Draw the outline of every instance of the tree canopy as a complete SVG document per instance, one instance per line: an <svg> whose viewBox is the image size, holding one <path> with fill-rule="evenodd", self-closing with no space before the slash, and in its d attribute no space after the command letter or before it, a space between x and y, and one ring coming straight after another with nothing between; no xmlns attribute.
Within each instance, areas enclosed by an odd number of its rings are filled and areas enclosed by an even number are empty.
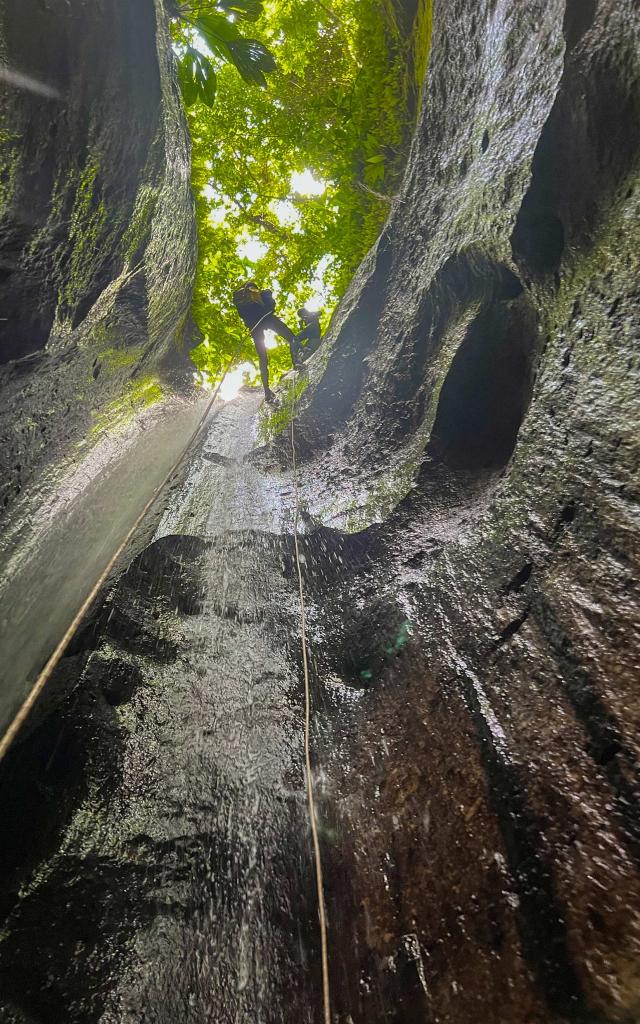
<svg viewBox="0 0 640 1024"><path fill-rule="evenodd" d="M392 0L266 0L219 0L215 3L202 1L173 23L193 152L193 183L200 249L192 315L205 340L192 352L197 368L214 379L235 351L239 360L256 358L252 344L230 301L234 288L248 277L274 290L280 314L295 328L295 308L313 297L329 312L345 289L357 265L380 231L402 168L411 127L411 94L415 77L408 32L401 27ZM272 369L289 367L286 345L271 352ZM260 39L247 39L248 30Z"/></svg>

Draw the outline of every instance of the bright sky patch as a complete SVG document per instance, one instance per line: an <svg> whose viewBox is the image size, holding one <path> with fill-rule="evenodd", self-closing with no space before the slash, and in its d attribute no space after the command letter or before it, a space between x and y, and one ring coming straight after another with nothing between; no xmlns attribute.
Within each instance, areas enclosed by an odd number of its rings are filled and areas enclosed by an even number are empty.
<svg viewBox="0 0 640 1024"><path fill-rule="evenodd" d="M256 262L265 256L268 251L268 246L255 238L245 236L245 238L239 242L236 248L239 257L252 263Z"/></svg>
<svg viewBox="0 0 640 1024"><path fill-rule="evenodd" d="M318 196L323 194L326 188L326 183L315 179L311 171L306 169L302 172L293 172L291 176L291 187L293 191L305 196Z"/></svg>
<svg viewBox="0 0 640 1024"><path fill-rule="evenodd" d="M255 366L249 362L243 362L228 372L220 388L219 397L225 402L233 400L237 395L244 382L244 375L248 373L255 374Z"/></svg>
<svg viewBox="0 0 640 1024"><path fill-rule="evenodd" d="M282 227L297 227L300 223L301 218L298 209L289 201L276 200L272 202L270 207L276 218Z"/></svg>

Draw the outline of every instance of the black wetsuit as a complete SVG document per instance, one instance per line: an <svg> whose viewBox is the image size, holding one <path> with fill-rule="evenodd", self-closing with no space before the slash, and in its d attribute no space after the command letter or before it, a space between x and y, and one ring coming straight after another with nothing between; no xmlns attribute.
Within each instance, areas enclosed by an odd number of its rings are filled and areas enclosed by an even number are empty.
<svg viewBox="0 0 640 1024"><path fill-rule="evenodd" d="M296 341L300 347L305 358L306 358L315 352L319 346L321 339L321 332L319 320L314 318L308 322L305 326L296 336Z"/></svg>
<svg viewBox="0 0 640 1024"><path fill-rule="evenodd" d="M269 392L268 373L268 361L264 334L265 330L271 330L286 341L289 345L293 364L298 365L300 358L300 349L294 333L275 313L275 303L271 290L265 289L260 292L261 303L253 302L236 306L238 314L245 325L249 330L258 355L262 380L265 392Z"/></svg>

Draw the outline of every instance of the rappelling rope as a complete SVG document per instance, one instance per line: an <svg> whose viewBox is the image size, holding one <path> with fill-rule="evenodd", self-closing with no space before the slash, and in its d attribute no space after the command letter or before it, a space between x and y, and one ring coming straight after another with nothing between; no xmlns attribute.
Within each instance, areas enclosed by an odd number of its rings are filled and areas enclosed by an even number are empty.
<svg viewBox="0 0 640 1024"><path fill-rule="evenodd" d="M153 504L182 462L201 432L227 375L239 351L240 343L229 362L190 439L161 482L156 488L93 586L37 678L32 688L0 741L0 761L3 759L63 656L72 639L115 565ZM294 546L298 580L301 617L301 631L305 700L304 744L306 788L314 854L321 944L324 1020L325 1024L331 1024L331 1009L328 958L327 923L322 865L312 775L310 747L311 707L306 631L306 617L301 562L298 538L299 504L294 428L295 390L291 387L291 442L294 497ZM256 327L270 314L266 313L252 329Z"/></svg>
<svg viewBox="0 0 640 1024"><path fill-rule="evenodd" d="M119 558L147 513L171 477L181 464L186 454L199 435L229 371L238 355L242 342L240 340L192 436L162 481L155 489L150 498L101 574L34 683L33 687L4 734L0 740L0 763L6 754L58 664L83 619ZM271 314L268 310L257 322L251 330L255 330Z"/></svg>
<svg viewBox="0 0 640 1024"><path fill-rule="evenodd" d="M299 503L296 456L294 432L295 388L291 385L291 435L292 467L294 498L294 528L293 533L295 557L297 569L301 619L301 635L305 700L305 717L304 740L306 789L313 844L320 930L323 991L324 1024L331 1024L331 1006L328 955L327 924L322 863L318 831L312 774L310 746L311 716L311 701L306 632L306 617L301 562L298 537Z"/></svg>
<svg viewBox="0 0 640 1024"><path fill-rule="evenodd" d="M32 688L0 741L0 762L3 759L66 650L87 612L96 598L116 563L153 504L172 476L180 466L185 456L201 432L222 385L240 349L240 342L229 362L196 428L186 445L161 482L156 488L112 557L102 572L88 595L77 612L68 628L37 678Z"/></svg>

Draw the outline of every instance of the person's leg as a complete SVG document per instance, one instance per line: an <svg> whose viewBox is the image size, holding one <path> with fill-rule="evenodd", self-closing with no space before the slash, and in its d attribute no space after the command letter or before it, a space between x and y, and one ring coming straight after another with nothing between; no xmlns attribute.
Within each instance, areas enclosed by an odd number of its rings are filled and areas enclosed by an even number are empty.
<svg viewBox="0 0 640 1024"><path fill-rule="evenodd" d="M270 389L269 384L268 359L265 345L264 332L264 327L261 325L252 330L251 334L259 359L260 372L266 399L272 398L273 394Z"/></svg>
<svg viewBox="0 0 640 1024"><path fill-rule="evenodd" d="M293 365L297 368L301 367L304 359L304 349L296 339L289 345Z"/></svg>
<svg viewBox="0 0 640 1024"><path fill-rule="evenodd" d="M301 356L300 347L293 332L276 314L272 314L263 321L264 328L271 330L284 340L288 342L291 354L293 365L297 367L301 362Z"/></svg>
<svg viewBox="0 0 640 1024"><path fill-rule="evenodd" d="M263 322L261 326L265 329L271 330L289 343L289 345L296 342L296 338L294 333L276 314L270 314Z"/></svg>
<svg viewBox="0 0 640 1024"><path fill-rule="evenodd" d="M305 359L309 358L318 348L322 339L320 333L318 332L311 335L307 344L303 351Z"/></svg>

